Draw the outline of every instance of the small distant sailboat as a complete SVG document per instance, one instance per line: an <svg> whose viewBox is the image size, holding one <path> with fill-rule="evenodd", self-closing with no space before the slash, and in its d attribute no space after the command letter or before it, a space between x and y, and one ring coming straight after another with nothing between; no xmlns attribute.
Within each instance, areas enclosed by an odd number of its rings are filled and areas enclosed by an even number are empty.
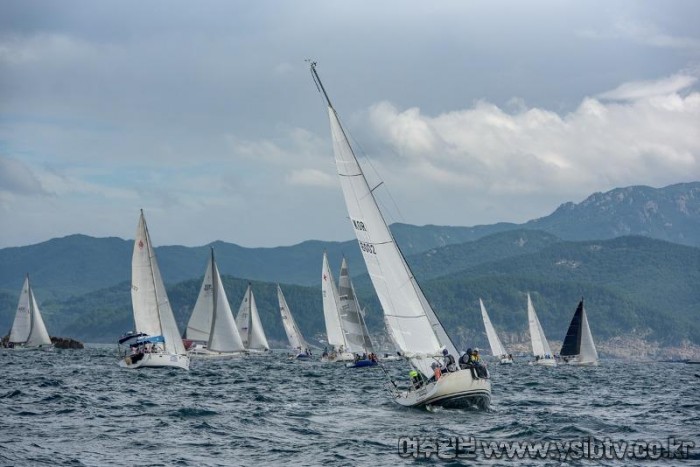
<svg viewBox="0 0 700 467"><path fill-rule="evenodd" d="M598 354L593 340L584 306L583 297L578 305L570 324L560 354L561 362L571 365L598 365Z"/></svg>
<svg viewBox="0 0 700 467"><path fill-rule="evenodd" d="M487 336L492 353L493 356L499 358L500 364L513 364L513 360L511 355L507 353L494 328L484 305L482 300L480 297L479 301L483 320Z"/></svg>
<svg viewBox="0 0 700 467"><path fill-rule="evenodd" d="M348 344L348 351L352 352L355 356L354 361L345 365L354 368L360 367L377 366L377 360L374 354L373 345L364 319L363 312L360 307L350 276L346 259L343 257L338 283L339 305L339 310L341 325Z"/></svg>
<svg viewBox="0 0 700 467"><path fill-rule="evenodd" d="M158 266L143 212L142 210L137 229L132 258L132 285L131 289L132 305L135 323L135 331L127 334L119 340L120 346L124 345L131 350L131 354L124 354L118 363L121 367L133 369L148 367L174 367L188 370L190 362L175 321Z"/></svg>
<svg viewBox="0 0 700 467"><path fill-rule="evenodd" d="M490 379L474 377L469 370L458 368L441 375L433 367L445 363L446 356L457 356L457 350L428 302L393 237L379 209L373 193L356 158L335 110L316 71L316 64L312 61L310 70L315 84L325 100L330 121L334 155L347 210L373 285L382 306L392 337L411 366L412 387L403 391L394 384L392 392L394 401L403 406L424 407L436 405L448 407L489 407L491 392Z"/></svg>
<svg viewBox="0 0 700 467"><path fill-rule="evenodd" d="M194 346L189 349L188 353L193 356L214 358L242 356L245 350L234 319L221 279L212 248L199 295L187 326L185 338L194 342Z"/></svg>
<svg viewBox="0 0 700 467"><path fill-rule="evenodd" d="M322 274L322 300L327 339L328 343L331 347L330 351L324 351L323 360L333 362L354 362L354 356L349 346L346 335L341 325L340 306L340 299L336 284L330 268L326 252L324 251L323 255Z"/></svg>
<svg viewBox="0 0 700 467"><path fill-rule="evenodd" d="M311 347L305 340L293 316L281 289L278 283L277 288L279 307L283 325L291 348L296 352L296 358L298 359L307 360L311 358Z"/></svg>
<svg viewBox="0 0 700 467"><path fill-rule="evenodd" d="M238 312L236 319L236 324L243 344L246 350L250 352L267 352L270 348L260 319L251 285L249 284L246 291Z"/></svg>
<svg viewBox="0 0 700 467"><path fill-rule="evenodd" d="M549 345L532 303L529 292L527 295L528 305L528 319L532 348L535 359L534 364L550 366L556 366L556 361L552 353Z"/></svg>
<svg viewBox="0 0 700 467"><path fill-rule="evenodd" d="M17 350L51 350L53 346L41 314L32 289L29 278L29 274L27 274L23 285L7 345L10 348Z"/></svg>

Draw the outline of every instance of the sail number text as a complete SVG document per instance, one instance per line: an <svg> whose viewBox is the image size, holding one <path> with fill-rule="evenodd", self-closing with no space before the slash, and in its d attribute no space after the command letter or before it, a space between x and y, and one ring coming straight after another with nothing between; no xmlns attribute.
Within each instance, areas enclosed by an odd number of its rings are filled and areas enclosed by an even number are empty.
<svg viewBox="0 0 700 467"><path fill-rule="evenodd" d="M364 231L366 232L367 230L364 223L361 221L355 220L353 219L352 221L353 225L356 230Z"/></svg>
<svg viewBox="0 0 700 467"><path fill-rule="evenodd" d="M366 253L374 254L376 255L375 247L372 244L360 241L359 244L362 251Z"/></svg>

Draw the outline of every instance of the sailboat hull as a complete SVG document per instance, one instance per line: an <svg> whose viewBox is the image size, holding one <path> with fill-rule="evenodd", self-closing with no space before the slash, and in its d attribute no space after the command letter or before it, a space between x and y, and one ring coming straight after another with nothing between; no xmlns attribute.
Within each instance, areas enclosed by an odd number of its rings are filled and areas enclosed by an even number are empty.
<svg viewBox="0 0 700 467"><path fill-rule="evenodd" d="M204 347L199 346L195 346L187 352L188 357L192 358L203 359L218 359L239 358L243 357L247 354L244 352L222 352L212 351Z"/></svg>
<svg viewBox="0 0 700 467"><path fill-rule="evenodd" d="M491 396L491 382L487 379L474 379L469 371L462 370L456 372L443 374L440 379L421 388L400 393L394 399L398 404L409 407L441 406L448 408L471 408L475 407L485 409L489 407Z"/></svg>
<svg viewBox="0 0 700 467"><path fill-rule="evenodd" d="M180 368L185 370L189 370L190 360L187 355L151 353L147 353L135 363L130 355L119 361L119 366L123 368L134 369L152 367L165 367Z"/></svg>
<svg viewBox="0 0 700 467"><path fill-rule="evenodd" d="M575 359L570 360L566 362L563 358L559 363L560 365L579 366L598 366L598 361L579 361Z"/></svg>
<svg viewBox="0 0 700 467"><path fill-rule="evenodd" d="M557 364L556 360L552 359L540 359L540 360L528 362L532 365L549 366L556 366Z"/></svg>
<svg viewBox="0 0 700 467"><path fill-rule="evenodd" d="M353 354L349 353L341 353L343 354L338 354L334 356L332 356L322 357L322 361L327 362L335 363L336 362L353 362L355 361L355 357Z"/></svg>
<svg viewBox="0 0 700 467"><path fill-rule="evenodd" d="M4 350L19 351L54 351L54 345L49 345L31 346L15 345L17 346L4 348L0 347L0 348Z"/></svg>

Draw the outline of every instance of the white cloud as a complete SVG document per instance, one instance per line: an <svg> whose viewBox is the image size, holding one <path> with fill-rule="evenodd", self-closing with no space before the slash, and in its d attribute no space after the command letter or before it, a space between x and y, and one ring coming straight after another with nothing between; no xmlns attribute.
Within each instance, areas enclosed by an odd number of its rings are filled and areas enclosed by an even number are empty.
<svg viewBox="0 0 700 467"><path fill-rule="evenodd" d="M16 159L0 155L0 192L11 193L19 195L45 195L46 191L36 174L24 163Z"/></svg>
<svg viewBox="0 0 700 467"><path fill-rule="evenodd" d="M286 181L291 185L323 187L324 188L337 186L337 177L333 174L329 174L313 168L306 168L304 169L292 170L286 177Z"/></svg>
<svg viewBox="0 0 700 467"><path fill-rule="evenodd" d="M605 99L631 100L640 99L656 96L662 97L671 95L688 88L697 82L697 77L681 73L660 80L644 81L625 83L610 91L599 94L597 97Z"/></svg>
<svg viewBox="0 0 700 467"><path fill-rule="evenodd" d="M579 36L600 40L621 39L658 48L688 49L695 50L700 49L700 40L696 38L687 36L677 36L665 33L657 26L650 21L627 19L618 19L607 29L583 29L578 32Z"/></svg>

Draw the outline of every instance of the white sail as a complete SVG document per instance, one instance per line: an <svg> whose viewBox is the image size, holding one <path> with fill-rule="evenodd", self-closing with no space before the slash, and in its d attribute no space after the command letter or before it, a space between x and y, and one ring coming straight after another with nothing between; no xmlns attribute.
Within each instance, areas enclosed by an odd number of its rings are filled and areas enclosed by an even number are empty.
<svg viewBox="0 0 700 467"><path fill-rule="evenodd" d="M244 349L220 276L212 250L198 298L187 328L187 339L206 341L208 350L213 352L228 353L244 351Z"/></svg>
<svg viewBox="0 0 700 467"><path fill-rule="evenodd" d="M35 298L27 275L24 282L14 319L9 338L9 342L13 344L19 344L28 347L51 346L51 340L48 333Z"/></svg>
<svg viewBox="0 0 700 467"><path fill-rule="evenodd" d="M551 357L553 356L549 345L544 334L544 332L537 316L529 294L527 294L528 304L528 319L533 355L542 358L548 355Z"/></svg>
<svg viewBox="0 0 700 467"><path fill-rule="evenodd" d="M214 302L214 282L213 275L212 258L210 257L206 268L204 277L199 294L186 329L185 338L190 340L202 342L208 342L212 326Z"/></svg>
<svg viewBox="0 0 700 467"><path fill-rule="evenodd" d="M486 332L489 343L491 350L493 356L499 357L507 353L498 336L494 328L487 312L483 303L482 299L479 299L480 306Z"/></svg>
<svg viewBox="0 0 700 467"><path fill-rule="evenodd" d="M163 335L166 354L185 354L185 349L174 318L159 270L143 213L141 212L137 229L132 259L132 286L131 291L133 312L137 331L153 336Z"/></svg>
<svg viewBox="0 0 700 467"><path fill-rule="evenodd" d="M306 342L294 318L279 285L278 284L277 289L279 307L283 325L290 344L291 348L301 351L310 347Z"/></svg>
<svg viewBox="0 0 700 467"><path fill-rule="evenodd" d="M338 292L340 316L340 322L347 344L347 351L354 353L372 352L372 345L350 277L346 260L343 257L338 284Z"/></svg>
<svg viewBox="0 0 700 467"><path fill-rule="evenodd" d="M587 317L587 314L584 307L582 317L582 329L580 354L581 356L581 362L586 363L593 363L598 361L598 355L592 336Z"/></svg>
<svg viewBox="0 0 700 467"><path fill-rule="evenodd" d="M324 317L328 343L337 349L342 348L344 352L349 352L348 345L343 330L341 326L339 310L340 310L340 305L337 288L328 261L325 250L323 254L322 275L322 298Z"/></svg>
<svg viewBox="0 0 700 467"><path fill-rule="evenodd" d="M249 284L236 318L236 323L242 342L246 349L257 350L269 350L269 345L264 332L259 316L252 289Z"/></svg>
<svg viewBox="0 0 700 467"><path fill-rule="evenodd" d="M434 373L430 366L433 361L433 356L441 354L441 348L445 347L451 355L456 355L457 351L423 294L395 241L379 209L373 194L349 143L335 111L329 101L328 110L336 164L349 216L371 279L396 343L405 355L411 359L412 364L428 378Z"/></svg>

